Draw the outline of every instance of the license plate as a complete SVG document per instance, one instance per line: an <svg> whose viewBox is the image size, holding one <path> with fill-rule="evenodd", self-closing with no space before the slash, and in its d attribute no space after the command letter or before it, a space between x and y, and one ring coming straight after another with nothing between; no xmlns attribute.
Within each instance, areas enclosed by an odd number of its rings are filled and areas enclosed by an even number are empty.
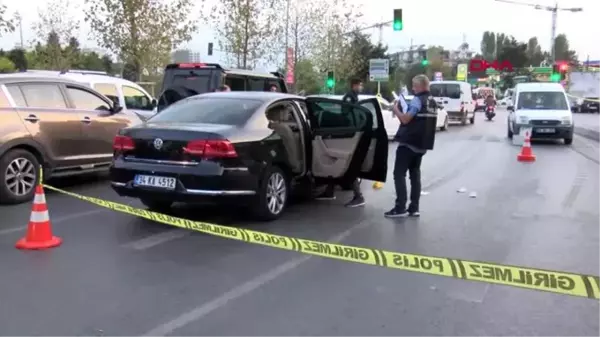
<svg viewBox="0 0 600 337"><path fill-rule="evenodd" d="M173 190L176 186L176 179L171 177L152 176L148 175L136 175L134 180L134 184L138 186L142 186L159 188Z"/></svg>
<svg viewBox="0 0 600 337"><path fill-rule="evenodd" d="M592 110L596 110L599 108L595 106L589 106L589 109Z"/></svg>
<svg viewBox="0 0 600 337"><path fill-rule="evenodd" d="M555 129L553 128L542 128L534 130L538 133L555 133Z"/></svg>

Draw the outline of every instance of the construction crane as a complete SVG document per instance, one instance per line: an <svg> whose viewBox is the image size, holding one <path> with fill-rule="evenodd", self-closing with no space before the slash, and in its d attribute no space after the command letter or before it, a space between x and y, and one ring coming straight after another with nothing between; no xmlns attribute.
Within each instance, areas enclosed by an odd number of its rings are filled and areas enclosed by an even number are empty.
<svg viewBox="0 0 600 337"><path fill-rule="evenodd" d="M348 35L353 33L370 29L377 28L379 29L379 44L383 44L383 28L392 24L393 20L392 21L382 22L361 28L356 29L349 32L344 33L343 35Z"/></svg>
<svg viewBox="0 0 600 337"><path fill-rule="evenodd" d="M557 15L558 11L562 11L579 12L583 11L583 8L562 8L558 7L558 2L553 6L547 6L543 5L520 2L513 1L509 0L494 0L500 2L518 5L528 6L538 10L543 10L552 12L551 40L550 48L551 58L551 63L554 63L555 59L555 48L554 48L556 33L556 27Z"/></svg>

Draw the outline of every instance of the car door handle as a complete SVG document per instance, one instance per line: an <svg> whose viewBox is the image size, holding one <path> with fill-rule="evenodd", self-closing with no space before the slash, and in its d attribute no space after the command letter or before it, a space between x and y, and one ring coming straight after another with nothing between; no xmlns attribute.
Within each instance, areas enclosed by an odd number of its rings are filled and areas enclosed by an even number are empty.
<svg viewBox="0 0 600 337"><path fill-rule="evenodd" d="M86 124L90 124L91 122L91 121L90 117L85 116L85 118L84 116L82 120L81 118L81 122Z"/></svg>
<svg viewBox="0 0 600 337"><path fill-rule="evenodd" d="M40 120L39 119L36 115L35 115L31 114L29 115L25 118L24 119L24 120L34 123Z"/></svg>

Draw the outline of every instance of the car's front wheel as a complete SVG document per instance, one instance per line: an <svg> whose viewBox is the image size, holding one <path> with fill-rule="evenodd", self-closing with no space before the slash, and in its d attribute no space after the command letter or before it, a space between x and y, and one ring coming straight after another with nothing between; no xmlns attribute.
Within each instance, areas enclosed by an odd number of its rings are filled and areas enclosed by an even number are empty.
<svg viewBox="0 0 600 337"><path fill-rule="evenodd" d="M39 168L39 163L36 157L29 151L22 149L14 149L5 154L0 160L0 203L11 204L15 204L25 202L31 200L35 192L35 187L38 182Z"/></svg>
<svg viewBox="0 0 600 337"><path fill-rule="evenodd" d="M566 145L571 145L573 141L573 138L566 138L565 137L564 142Z"/></svg>
<svg viewBox="0 0 600 337"><path fill-rule="evenodd" d="M265 173L256 197L254 211L256 217L261 220L268 221L276 219L281 216L288 203L289 189L289 181L285 174L280 168L274 166L267 169Z"/></svg>

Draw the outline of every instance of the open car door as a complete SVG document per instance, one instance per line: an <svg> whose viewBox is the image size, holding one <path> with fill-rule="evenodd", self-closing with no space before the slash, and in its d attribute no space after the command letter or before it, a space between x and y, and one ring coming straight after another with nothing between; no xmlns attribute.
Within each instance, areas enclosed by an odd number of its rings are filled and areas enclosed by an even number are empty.
<svg viewBox="0 0 600 337"><path fill-rule="evenodd" d="M371 135L367 152L365 159L362 163L361 169L358 176L365 179L376 181L385 182L387 177L388 149L389 145L388 138L383 119L383 114L379 100L375 98L359 101L359 105L369 110L372 115L373 122Z"/></svg>
<svg viewBox="0 0 600 337"><path fill-rule="evenodd" d="M311 146L312 152L310 168L314 177L340 179L346 180L355 178L359 175L361 166L367 154L373 130L373 115L367 108L333 99L314 97L305 98L311 127L312 135Z"/></svg>

